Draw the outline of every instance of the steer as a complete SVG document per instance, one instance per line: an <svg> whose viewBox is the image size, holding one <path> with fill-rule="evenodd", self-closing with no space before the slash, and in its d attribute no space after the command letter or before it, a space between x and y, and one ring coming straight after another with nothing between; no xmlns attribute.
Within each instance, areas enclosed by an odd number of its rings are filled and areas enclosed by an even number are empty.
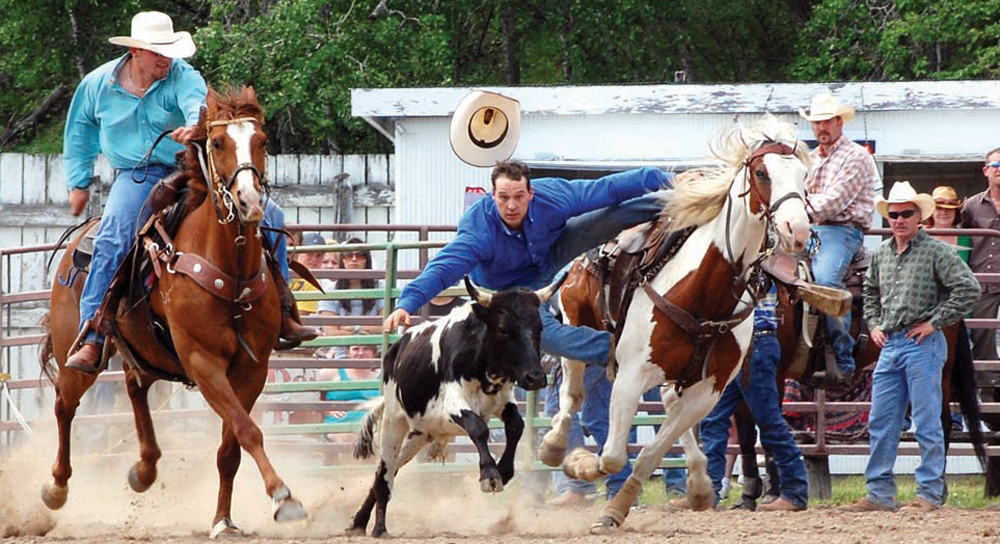
<svg viewBox="0 0 1000 544"><path fill-rule="evenodd" d="M538 390L546 384L546 376L540 364L540 343L542 324L538 309L556 292L564 277L538 292L522 288L502 291L492 295L482 293L465 277L465 284L473 303L456 308L447 316L411 328L388 350L383 363L383 396L371 401L356 442L354 454L355 458L368 458L374 454L374 425L379 421L381 459L370 491L354 518L348 533L364 535L373 507L377 506L372 536L379 537L386 532L385 513L396 473L424 447L432 443L440 452L451 437L466 432L478 450L481 488L484 492L499 492L513 476L515 450L524 428L523 420L516 406L513 389L515 384L527 390ZM499 416L504 422L506 445L499 462L495 462L488 449L488 419Z"/></svg>

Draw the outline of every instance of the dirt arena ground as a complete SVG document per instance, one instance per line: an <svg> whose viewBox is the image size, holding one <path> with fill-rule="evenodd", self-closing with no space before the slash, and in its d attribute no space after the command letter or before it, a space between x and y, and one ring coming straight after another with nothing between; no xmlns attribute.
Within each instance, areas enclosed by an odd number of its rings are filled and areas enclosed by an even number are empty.
<svg viewBox="0 0 1000 544"><path fill-rule="evenodd" d="M611 535L590 535L587 528L596 518L600 507L558 510L537 505L517 477L502 494L481 494L475 475L417 474L404 468L389 507L387 526L395 543L498 544L601 543L676 544L753 542L818 544L893 543L1000 543L1000 512L993 510L964 510L950 507L930 514L883 513L851 514L822 506L803 513L675 512L659 507L635 508L620 531ZM0 456L0 535L4 544L68 541L85 544L106 544L128 541L186 544L205 543L214 512L217 478L211 452L177 455L165 448L157 483L143 495L131 492L125 480L126 469L135 458L134 444L123 444L120 458L77 458L66 507L51 513L41 504L40 493L54 455L54 437L36 435L29 445ZM281 526L270 520L271 509L254 465L246 457L237 479L233 518L247 536L237 540L251 544L370 542L371 538L342 536L371 481L373 464L319 474L296 469L304 460L272 454L272 458L295 495L302 500L310 515L309 521Z"/></svg>

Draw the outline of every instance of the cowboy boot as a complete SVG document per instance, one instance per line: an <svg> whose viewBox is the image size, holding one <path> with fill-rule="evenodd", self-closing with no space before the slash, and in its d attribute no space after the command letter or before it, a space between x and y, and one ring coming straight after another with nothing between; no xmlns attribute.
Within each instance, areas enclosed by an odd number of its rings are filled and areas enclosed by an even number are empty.
<svg viewBox="0 0 1000 544"><path fill-rule="evenodd" d="M277 349L282 350L291 349L298 346L301 342L315 339L320 332L313 328L302 326L301 319L293 293L286 282L282 280L280 274L275 274L275 283L278 287L282 313L281 328L279 335L284 342L279 342Z"/></svg>
<svg viewBox="0 0 1000 544"><path fill-rule="evenodd" d="M73 346L79 346L80 347L70 354L64 366L67 368L90 374L98 374L101 369L101 364L103 349L103 343L92 341L81 342L90 331L92 321L88 320L85 324Z"/></svg>

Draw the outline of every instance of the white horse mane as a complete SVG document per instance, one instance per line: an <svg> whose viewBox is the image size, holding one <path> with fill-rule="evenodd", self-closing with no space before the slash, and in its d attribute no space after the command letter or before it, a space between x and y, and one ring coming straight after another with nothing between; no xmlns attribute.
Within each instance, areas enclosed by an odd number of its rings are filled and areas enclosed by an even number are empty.
<svg viewBox="0 0 1000 544"><path fill-rule="evenodd" d="M774 142L784 143L793 148L795 154L807 167L810 163L808 147L797 139L795 126L766 113L761 119L751 126L736 125L723 132L710 143L710 149L714 156L726 164L720 167L691 169L680 174L675 178L675 188L660 215L670 221L670 231L679 231L691 226L700 226L712 220L720 213L737 172L750 154L765 143Z"/></svg>

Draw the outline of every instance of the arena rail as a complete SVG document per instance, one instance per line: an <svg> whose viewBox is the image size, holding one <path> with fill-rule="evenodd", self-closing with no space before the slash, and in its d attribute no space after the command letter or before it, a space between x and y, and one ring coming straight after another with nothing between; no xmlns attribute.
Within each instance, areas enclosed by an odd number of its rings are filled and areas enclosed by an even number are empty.
<svg viewBox="0 0 1000 544"><path fill-rule="evenodd" d="M333 252L357 250L385 251L386 259L384 270L315 270L315 276L328 279L355 278L385 279L386 289L340 290L329 293L296 293L298 300L328 300L354 298L381 298L387 308L399 294L396 281L414 278L427 262L429 251L445 243L427 240L429 233L455 231L453 226L399 225L348 225L296 225L289 230L327 232L383 231L390 232L417 232L419 241L323 246L302 246L289 249L290 253L303 252ZM30 421L23 419L11 392L50 386L41 378L11 377L10 349L37 346L44 334L8 334L8 325L18 304L39 305L48 300L49 290L9 293L11 262L17 256L59 250L53 243L13 248L0 248L0 279L6 278L7 289L0 293L0 446L16 444L18 435L30 433ZM357 404L319 400L324 391L371 388L379 382L336 382L303 381L284 383L268 383L255 414L312 414L356 408ZM290 354L276 353L271 360L271 368L276 371L298 370L303 371L327 368L371 368L381 364L380 359L319 359L311 354L316 348L341 347L360 344L377 345L384 352L395 336L384 334L321 337ZM818 391L815 402L787 403L784 410L817 414L816 432L806 435L806 442L799 446L809 461L822 467L831 455L863 455L868 453L868 444L835 444L828 441L824 413L836 411L864 411L870 408L869 403L827 402L823 391ZM282 423L264 424L264 431L280 448L283 437L312 437L314 443L292 442L291 447L313 449L331 458L348 453L347 444L321 443L319 438L328 434L355 432L356 424L328 423ZM526 419L525 437L533 437L550 426L550 419L540 414L538 393L530 392L521 407ZM332 316L305 316L304 323L314 326L374 326L383 323L380 317ZM96 426L132 422L131 412L80 415L79 424ZM655 403L640 403L636 426L657 425L663 421L662 406ZM156 418L173 419L211 418L211 411L204 409L165 410L156 414ZM419 269L397 270L398 253L403 250L419 250ZM981 229L934 229L931 233L1000 237L997 231ZM998 328L1000 319L968 319L969 328ZM1000 371L1000 361L975 361L977 371ZM276 396L302 393L314 395L316 400L281 401ZM105 372L98 380L102 382L123 382L123 372ZM971 445L955 444L950 455L973 456ZM900 448L900 455L917 455L917 445L905 441ZM982 283L1000 282L1000 274L976 274ZM1000 457L1000 447L994 438L986 452L989 456ZM1000 404L983 404L983 413L1000 413ZM472 452L472 445L458 444L453 448L456 453ZM464 296L464 288L452 287L445 294ZM684 460L668 459L661 466L681 466ZM888 229L873 229L869 234L886 236ZM413 316L416 323L429 317L425 308L420 316ZM629 453L637 453L641 445L631 444ZM500 421L491 421L491 428L500 428ZM679 446L674 446L670 453L683 453ZM736 446L731 444L728 453L738 453Z"/></svg>

